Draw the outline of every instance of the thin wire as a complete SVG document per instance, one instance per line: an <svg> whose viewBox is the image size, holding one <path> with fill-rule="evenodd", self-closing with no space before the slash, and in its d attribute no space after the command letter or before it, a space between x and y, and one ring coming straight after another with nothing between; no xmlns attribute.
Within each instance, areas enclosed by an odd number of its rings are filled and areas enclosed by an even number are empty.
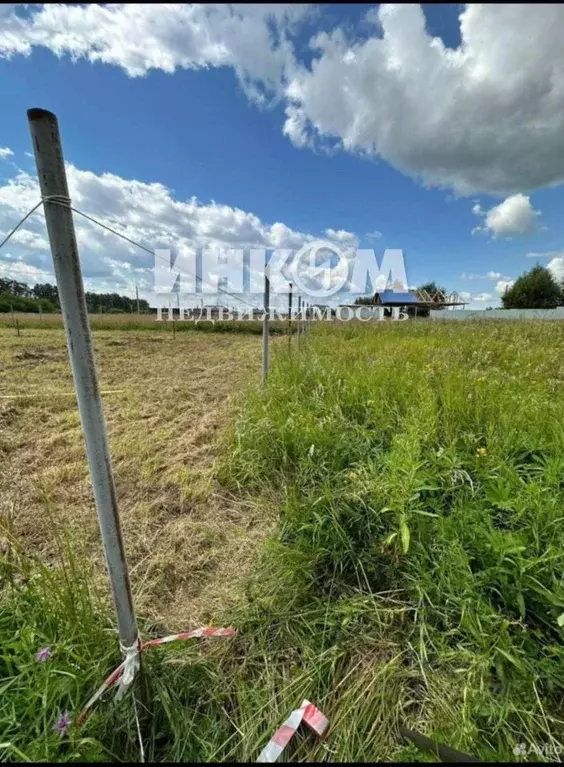
<svg viewBox="0 0 564 767"><path fill-rule="evenodd" d="M0 249L5 245L16 232L20 227L35 211L43 202L43 200L40 200L20 221L9 233L0 244Z"/></svg>
<svg viewBox="0 0 564 767"><path fill-rule="evenodd" d="M51 200L61 204L95 224L143 250L152 255L156 258L160 258L163 262L168 263L166 258L160 256L155 252L106 225L90 216L75 208L70 203L67 205L59 200ZM241 301L254 309L254 305L243 299L239 298L227 291L217 286L218 291L227 295L236 301ZM186 271L186 274L203 283L207 283L210 287L217 287L195 275L190 272Z"/></svg>

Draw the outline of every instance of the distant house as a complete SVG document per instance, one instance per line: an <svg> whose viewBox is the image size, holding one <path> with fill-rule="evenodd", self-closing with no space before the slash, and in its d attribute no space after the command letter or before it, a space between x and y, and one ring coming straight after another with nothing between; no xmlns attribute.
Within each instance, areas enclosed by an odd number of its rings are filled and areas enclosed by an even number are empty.
<svg viewBox="0 0 564 767"><path fill-rule="evenodd" d="M393 308L403 309L411 316L428 317L431 309L442 309L459 307L464 308L466 304L458 293L445 294L441 291L431 294L422 289L412 289L405 291L386 289L375 293L371 299L358 301L360 304L385 307L386 315L390 314Z"/></svg>
<svg viewBox="0 0 564 767"><path fill-rule="evenodd" d="M388 289L374 295L374 305L381 306L386 306L391 308L396 307L401 307L409 305L415 305L420 303L416 291L401 292Z"/></svg>

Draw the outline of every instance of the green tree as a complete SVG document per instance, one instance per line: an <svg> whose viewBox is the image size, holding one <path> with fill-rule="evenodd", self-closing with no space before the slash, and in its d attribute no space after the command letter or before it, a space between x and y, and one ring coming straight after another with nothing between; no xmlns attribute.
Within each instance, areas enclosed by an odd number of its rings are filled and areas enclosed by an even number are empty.
<svg viewBox="0 0 564 767"><path fill-rule="evenodd" d="M502 298L502 304L504 309L549 309L554 308L563 303L563 290L552 274L547 268L537 264L529 271L520 276L511 287L507 288Z"/></svg>
<svg viewBox="0 0 564 767"><path fill-rule="evenodd" d="M59 304L58 291L57 286L47 283L44 284L38 283L33 286L32 291L33 297L40 299L45 299L47 300L56 306Z"/></svg>
<svg viewBox="0 0 564 767"><path fill-rule="evenodd" d="M50 313L56 311L57 307L51 302L46 299L36 299L23 296L17 296L8 292L2 292L0 295L0 313L7 313L12 311L17 312L30 312L37 313L41 310Z"/></svg>
<svg viewBox="0 0 564 767"><path fill-rule="evenodd" d="M27 284L13 280L4 278L0 278L0 293L6 293L20 297L30 297L31 292Z"/></svg>

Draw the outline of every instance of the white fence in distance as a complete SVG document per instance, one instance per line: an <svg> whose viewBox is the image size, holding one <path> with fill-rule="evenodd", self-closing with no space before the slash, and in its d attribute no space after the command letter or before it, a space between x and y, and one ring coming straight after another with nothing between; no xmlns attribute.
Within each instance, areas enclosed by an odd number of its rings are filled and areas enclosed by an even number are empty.
<svg viewBox="0 0 564 767"><path fill-rule="evenodd" d="M524 320L564 320L564 305L553 309L503 309L481 310L458 310L454 311L436 310L430 310L430 316L432 320Z"/></svg>

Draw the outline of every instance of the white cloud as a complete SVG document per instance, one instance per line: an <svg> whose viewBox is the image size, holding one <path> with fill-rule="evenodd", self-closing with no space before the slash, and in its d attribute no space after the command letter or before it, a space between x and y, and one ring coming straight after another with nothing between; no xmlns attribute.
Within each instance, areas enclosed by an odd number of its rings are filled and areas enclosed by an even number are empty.
<svg viewBox="0 0 564 767"><path fill-rule="evenodd" d="M502 296L507 288L511 288L514 283L514 280L507 279L509 280L502 280L498 281L495 287L496 293L500 296Z"/></svg>
<svg viewBox="0 0 564 767"><path fill-rule="evenodd" d="M559 34L564 22L564 8L555 5L469 4L460 13L461 46L453 50L428 34L420 5L382 5L370 15L377 26L374 35L365 40L350 40L342 29L318 35L312 43L317 55L310 68L300 66L286 89L293 128L286 127L288 136L298 143L315 136L335 139L345 150L379 156L406 173L432 185L451 187L465 195L477 190L503 194L564 182L564 47Z"/></svg>
<svg viewBox="0 0 564 767"><path fill-rule="evenodd" d="M461 275L461 279L470 281L477 280L491 280L493 281L501 279L509 279L508 277L504 277L500 272L490 271L485 274L463 273Z"/></svg>
<svg viewBox="0 0 564 767"><path fill-rule="evenodd" d="M5 260L0 260L0 277L7 279L11 279L33 285L39 282L49 282L54 283L55 279L53 271L48 269L43 269L26 263L22 260L14 257L10 252L4 255Z"/></svg>
<svg viewBox="0 0 564 767"><path fill-rule="evenodd" d="M458 294L462 300L466 303L470 303L471 302L472 296L470 292L464 291L460 291Z"/></svg>
<svg viewBox="0 0 564 767"><path fill-rule="evenodd" d="M560 251L552 250L553 251L535 252L528 252L525 257L538 259L541 258L551 258L563 255L564 251Z"/></svg>
<svg viewBox="0 0 564 767"><path fill-rule="evenodd" d="M474 296L474 301L480 303L484 303L491 300L493 297L491 294L487 293L480 293Z"/></svg>
<svg viewBox="0 0 564 767"><path fill-rule="evenodd" d="M371 240L381 239L383 235L381 234L383 233L378 230L374 230L374 231L366 233L365 236L366 239L373 239Z"/></svg>
<svg viewBox="0 0 564 767"><path fill-rule="evenodd" d="M537 219L540 215L540 211L536 211L533 207L528 196L519 193L505 199L502 203L485 211L480 208L478 215L485 217L484 225L473 228L472 233L490 234L493 238L504 237L508 238L514 235L522 235L529 234L537 230L538 226ZM475 205L472 211L476 214L476 207L480 207Z"/></svg>
<svg viewBox="0 0 564 767"><path fill-rule="evenodd" d="M49 244L46 238L37 232L25 228L21 228L13 234L10 239L10 245L19 244L27 248L41 250L46 250L49 248ZM0 234L0 239L8 235L8 231L2 231Z"/></svg>
<svg viewBox="0 0 564 767"><path fill-rule="evenodd" d="M547 267L552 273L555 278L560 282L564 281L564 255L559 257L555 257L548 263Z"/></svg>
<svg viewBox="0 0 564 767"><path fill-rule="evenodd" d="M311 44L314 54L311 64L300 61L294 43L299 26L308 15L308 6L284 4L119 4L47 5L12 4L1 7L0 56L29 55L35 46L48 49L56 55L120 66L131 78L156 70L172 73L178 69L232 66L250 98L263 100L268 93L286 97L285 133L298 147L320 142L351 152L382 159L425 184L451 188L464 195L477 191L507 195L564 182L564 47L561 42L564 7L557 4L467 4L459 14L461 44L453 50L427 32L424 12L418 4L384 4L370 10L362 22L362 35L349 25L316 35Z"/></svg>
<svg viewBox="0 0 564 767"><path fill-rule="evenodd" d="M329 228L325 230L326 237L331 241L345 248L358 248L358 239L355 234L346 230L336 230Z"/></svg>
<svg viewBox="0 0 564 767"><path fill-rule="evenodd" d="M0 147L0 159L6 159L13 156L14 154L13 150L12 150L8 147Z"/></svg>
<svg viewBox="0 0 564 767"><path fill-rule="evenodd" d="M289 37L308 9L307 5L277 4L105 4L69 5L56 3L40 5L32 10L15 4L3 6L0 33L0 55L7 57L17 54L29 55L34 47L45 47L60 57L67 55L76 60L81 58L122 67L130 77L141 77L151 70L160 70L172 75L176 69L195 69L226 66L233 67L250 97L262 99L261 87L274 92L280 88L285 68L291 66L293 55Z"/></svg>
<svg viewBox="0 0 564 767"><path fill-rule="evenodd" d="M164 184L124 179L112 173L98 174L67 164L69 187L74 206L150 249L171 247L175 251L203 246L216 249L239 248L279 248L295 250L315 238L311 233L295 231L282 222L267 224L253 214L240 209L216 203L203 204L196 199L178 200ZM153 288L153 256L75 215L75 222L85 283L93 290L130 291L138 282L142 291ZM35 274L53 273L42 213L38 211L26 221L26 226L14 234L9 243L10 253L0 251L1 271L9 270L14 279L31 282ZM39 190L36 178L20 170L15 176L0 184L0 232L4 236L39 199ZM349 246L357 242L356 236L349 231L327 229L325 233L341 246Z"/></svg>

